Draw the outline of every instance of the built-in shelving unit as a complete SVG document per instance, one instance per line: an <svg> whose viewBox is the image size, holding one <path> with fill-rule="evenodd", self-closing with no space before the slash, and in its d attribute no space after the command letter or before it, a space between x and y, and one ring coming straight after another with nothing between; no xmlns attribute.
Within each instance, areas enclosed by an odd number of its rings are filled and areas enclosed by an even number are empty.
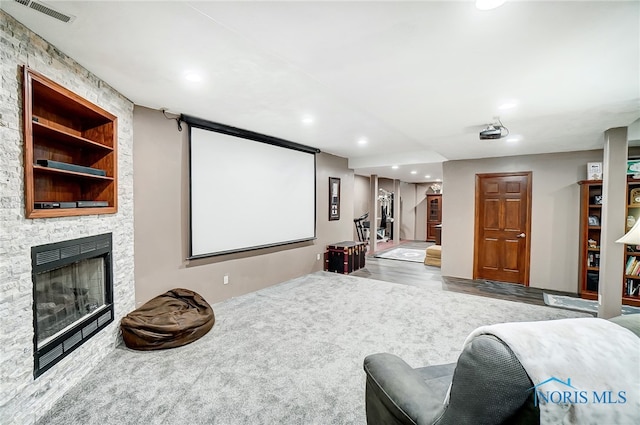
<svg viewBox="0 0 640 425"><path fill-rule="evenodd" d="M427 204L427 231L426 240L428 241L435 242L437 235L437 226L442 223L442 194L426 194Z"/></svg>
<svg viewBox="0 0 640 425"><path fill-rule="evenodd" d="M25 208L27 218L39 218L117 213L117 117L67 89L25 66L23 75L24 99ZM49 161L48 165L38 164L44 160ZM88 204L93 206L81 207Z"/></svg>
<svg viewBox="0 0 640 425"><path fill-rule="evenodd" d="M623 292L623 297L629 301L629 304L640 306L640 246L625 245L625 252ZM627 197L626 218L625 233L629 231L640 217L640 180L629 178L627 184Z"/></svg>
<svg viewBox="0 0 640 425"><path fill-rule="evenodd" d="M602 209L602 180L584 180L579 182L581 189L580 242L580 256L579 287L581 297L594 300L598 298L598 290L599 278L601 229L600 225ZM640 247L625 245L623 289L623 304L629 305L640 306ZM640 181L629 178L626 187L627 198L626 217L626 230L628 231L640 217L640 202L634 202L631 196L633 189L640 188Z"/></svg>

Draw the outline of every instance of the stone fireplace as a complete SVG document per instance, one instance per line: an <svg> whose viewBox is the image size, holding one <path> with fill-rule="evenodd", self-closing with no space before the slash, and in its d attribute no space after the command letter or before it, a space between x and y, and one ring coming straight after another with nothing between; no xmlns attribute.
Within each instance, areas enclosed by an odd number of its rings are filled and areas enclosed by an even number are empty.
<svg viewBox="0 0 640 425"><path fill-rule="evenodd" d="M0 306L0 383L0 422L4 425L34 425L66 392L86 378L87 374L116 349L120 341L118 324L121 318L135 308L134 259L133 110L132 102L0 9L0 39L2 62L0 69L0 137L3 145L0 154ZM117 213L32 219L26 219L24 175L24 147L21 68L24 64L118 117L117 132ZM31 248L103 234L110 234L111 254L101 253L98 245L90 253L82 243L76 252L88 256L73 262L75 279L104 284L104 290L96 292L91 283L87 286L61 279L56 273L63 264L50 259L34 267ZM73 249L61 246L59 252L62 261ZM66 323L74 318L74 324Z"/></svg>
<svg viewBox="0 0 640 425"><path fill-rule="evenodd" d="M113 321L112 234L105 234L32 247L32 259L34 334L34 377L37 377L85 342Z"/></svg>

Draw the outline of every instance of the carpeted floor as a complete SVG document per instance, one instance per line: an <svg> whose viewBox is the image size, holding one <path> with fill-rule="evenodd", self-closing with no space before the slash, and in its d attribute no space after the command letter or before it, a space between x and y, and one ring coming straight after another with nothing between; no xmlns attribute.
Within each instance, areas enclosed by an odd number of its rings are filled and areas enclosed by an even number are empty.
<svg viewBox="0 0 640 425"><path fill-rule="evenodd" d="M426 251L423 249L399 248L395 248L376 254L375 257L380 258L399 260L403 261L418 262L424 262Z"/></svg>
<svg viewBox="0 0 640 425"><path fill-rule="evenodd" d="M84 382L70 390L38 423L43 424L119 424L365 424L364 395L365 378L361 363L365 356L377 352L393 352L415 367L456 361L466 335L478 326L509 321L528 321L589 316L583 313L443 291L322 272L318 272L213 305L217 321L212 331L201 339L187 346L163 351L137 352L120 346L89 374Z"/></svg>

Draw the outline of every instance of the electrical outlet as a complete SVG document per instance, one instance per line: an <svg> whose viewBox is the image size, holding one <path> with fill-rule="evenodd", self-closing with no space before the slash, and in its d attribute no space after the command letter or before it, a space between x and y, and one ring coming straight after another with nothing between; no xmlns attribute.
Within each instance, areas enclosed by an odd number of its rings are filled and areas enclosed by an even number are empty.
<svg viewBox="0 0 640 425"><path fill-rule="evenodd" d="M223 281L223 285L224 283L225 285L229 283L229 275L224 275Z"/></svg>
<svg viewBox="0 0 640 425"><path fill-rule="evenodd" d="M320 259L321 261L321 255L322 254L318 253L316 258L318 262Z"/></svg>

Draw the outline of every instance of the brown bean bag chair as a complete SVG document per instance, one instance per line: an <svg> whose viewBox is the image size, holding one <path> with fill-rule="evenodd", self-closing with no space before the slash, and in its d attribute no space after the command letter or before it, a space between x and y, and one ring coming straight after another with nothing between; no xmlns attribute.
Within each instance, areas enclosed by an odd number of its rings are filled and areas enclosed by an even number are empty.
<svg viewBox="0 0 640 425"><path fill-rule="evenodd" d="M182 346L194 341L205 335L213 327L215 320L214 313L210 305L198 294L190 290L180 288L176 288L154 298L122 318L121 327L124 341L127 347L137 350L155 350Z"/></svg>

